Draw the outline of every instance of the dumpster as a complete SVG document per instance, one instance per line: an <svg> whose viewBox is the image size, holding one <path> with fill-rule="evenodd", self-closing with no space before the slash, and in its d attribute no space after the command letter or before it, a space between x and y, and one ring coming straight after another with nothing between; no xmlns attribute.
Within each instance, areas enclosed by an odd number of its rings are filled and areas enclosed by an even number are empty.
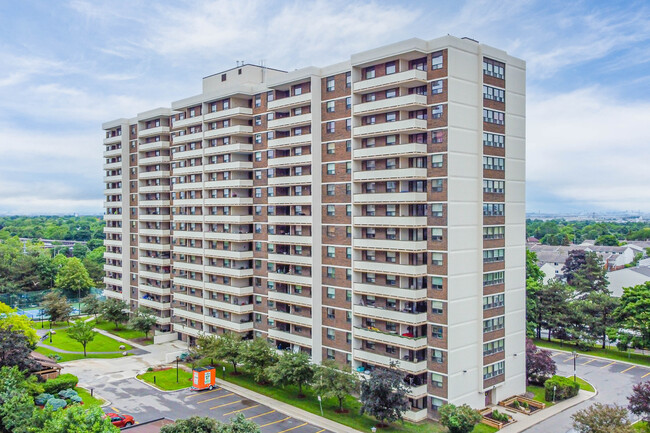
<svg viewBox="0 0 650 433"><path fill-rule="evenodd" d="M215 387L215 383L216 371L214 367L200 367L193 370L193 385L191 388L192 390L197 391L208 389L211 390Z"/></svg>

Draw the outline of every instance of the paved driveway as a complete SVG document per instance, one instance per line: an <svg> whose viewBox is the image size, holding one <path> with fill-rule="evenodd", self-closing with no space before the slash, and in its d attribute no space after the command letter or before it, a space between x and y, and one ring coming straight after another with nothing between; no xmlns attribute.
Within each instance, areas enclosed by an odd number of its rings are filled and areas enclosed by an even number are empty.
<svg viewBox="0 0 650 433"><path fill-rule="evenodd" d="M622 363L589 356L578 355L576 362L578 376L583 378L592 384L597 389L598 393L595 397L558 414L549 419L526 430L527 433L564 433L573 432L571 415L577 411L587 407L596 402L607 404L616 403L623 406L628 404L627 398L630 394L633 385L641 381L650 380L650 367L633 366ZM559 375L568 376L573 374L573 355L562 352L552 351L553 357L557 364Z"/></svg>

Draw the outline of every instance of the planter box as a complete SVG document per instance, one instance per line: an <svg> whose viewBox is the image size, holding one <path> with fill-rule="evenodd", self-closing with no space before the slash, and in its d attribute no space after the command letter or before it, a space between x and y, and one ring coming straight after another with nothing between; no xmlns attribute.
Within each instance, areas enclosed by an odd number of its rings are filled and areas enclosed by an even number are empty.
<svg viewBox="0 0 650 433"><path fill-rule="evenodd" d="M499 430L508 425L512 424L517 421L515 419L508 415L509 422L500 421L494 420L496 419L491 418L492 412L498 408L492 407L486 408L478 412L482 415L481 423L488 425L495 428Z"/></svg>
<svg viewBox="0 0 650 433"><path fill-rule="evenodd" d="M529 415L545 408L546 406L545 404L522 396L514 396L509 398L498 403L498 405L523 414ZM519 407L515 406L515 402L519 402ZM527 410L523 404L527 404L529 408Z"/></svg>

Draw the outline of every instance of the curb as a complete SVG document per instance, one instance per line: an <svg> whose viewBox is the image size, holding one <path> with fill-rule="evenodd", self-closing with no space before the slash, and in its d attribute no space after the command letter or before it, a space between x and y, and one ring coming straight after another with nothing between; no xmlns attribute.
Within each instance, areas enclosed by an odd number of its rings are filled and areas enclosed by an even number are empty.
<svg viewBox="0 0 650 433"><path fill-rule="evenodd" d="M636 363L609 358L586 354L578 353L578 357L585 357L594 358L597 360L606 360L627 365L640 367L650 369L650 366ZM540 346L537 346L541 349L569 354L572 354L572 351L563 350L559 349L551 349Z"/></svg>
<svg viewBox="0 0 650 433"><path fill-rule="evenodd" d="M109 401L110 400L104 398L99 394L98 394L93 391L93 397L104 401L104 403L99 406L99 407L103 408L111 405L113 403ZM85 390L89 393L90 393L90 389L88 387L84 386L79 386L79 384L76 386Z"/></svg>
<svg viewBox="0 0 650 433"><path fill-rule="evenodd" d="M597 391L592 393L592 392L581 390L579 390L591 395L583 400L572 403L574 404L569 405L561 410L539 419L534 423L526 427L522 430L503 430L510 433L519 432L524 432L532 428L541 423L550 419L555 416L568 410L578 405L588 401L598 395L598 391L596 387L593 388ZM552 406L546 409L550 409Z"/></svg>

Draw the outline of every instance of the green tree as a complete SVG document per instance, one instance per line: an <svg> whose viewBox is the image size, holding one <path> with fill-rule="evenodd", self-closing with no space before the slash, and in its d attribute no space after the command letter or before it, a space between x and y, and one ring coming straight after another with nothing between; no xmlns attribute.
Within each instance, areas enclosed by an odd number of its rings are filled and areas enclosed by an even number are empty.
<svg viewBox="0 0 650 433"><path fill-rule="evenodd" d="M85 297L81 301L84 306L84 311L85 313L94 315L96 319L98 315L102 313L104 301L97 296L92 294L90 294Z"/></svg>
<svg viewBox="0 0 650 433"><path fill-rule="evenodd" d="M339 369L334 361L327 360L315 368L313 380L313 388L315 393L325 398L336 398L339 403L339 407L338 412L343 412L343 401L348 395L359 392L359 380L357 375L349 371L343 371Z"/></svg>
<svg viewBox="0 0 650 433"><path fill-rule="evenodd" d="M441 424L448 428L450 433L468 433L472 431L475 425L481 421L482 417L479 412L473 409L469 406L465 404L460 406L456 406L452 404L444 404L439 410L440 420Z"/></svg>
<svg viewBox="0 0 650 433"><path fill-rule="evenodd" d="M360 399L361 405L360 414L366 413L376 418L382 427L386 422L403 421L403 412L407 411L410 407L407 394L410 390L405 384L404 375L396 368L396 364L392 363L390 369L378 368L370 372L370 378L361 381L361 394Z"/></svg>
<svg viewBox="0 0 650 433"><path fill-rule="evenodd" d="M632 335L637 334L641 347L650 347L650 282L646 282L638 286L628 287L623 289L623 294L620 299L620 304L614 313L618 324L625 329L632 331Z"/></svg>
<svg viewBox="0 0 650 433"><path fill-rule="evenodd" d="M145 338L148 338L149 333L154 326L156 325L157 321L157 317L148 309L143 307L139 307L132 315L129 321L129 327L134 330L140 331L145 333Z"/></svg>
<svg viewBox="0 0 650 433"><path fill-rule="evenodd" d="M26 377L17 366L12 367L4 367L0 368L0 433L27 433L35 407L34 404L33 395L43 391L42 387L36 383L36 377L32 376Z"/></svg>
<svg viewBox="0 0 650 433"><path fill-rule="evenodd" d="M595 245L612 246L618 246L619 242L615 235L608 234L606 235L602 235L598 237L595 241Z"/></svg>
<svg viewBox="0 0 650 433"><path fill-rule="evenodd" d="M75 243L72 248L72 256L79 259L84 259L89 252L90 251L87 246L81 243Z"/></svg>
<svg viewBox="0 0 650 433"><path fill-rule="evenodd" d="M22 370L28 370L35 367L35 362L30 358L31 352L35 349L35 344L31 343L24 333L19 330L15 330L10 326L6 328L0 328L0 367L10 367L17 366Z"/></svg>
<svg viewBox="0 0 650 433"><path fill-rule="evenodd" d="M128 320L129 314L128 315L129 308L127 303L121 300L113 298L108 298L103 304L102 313L102 317L107 321L115 323L115 329L119 329L119 324L124 323Z"/></svg>
<svg viewBox="0 0 650 433"><path fill-rule="evenodd" d="M604 350L606 347L607 330L616 324L616 320L615 311L619 304L619 299L607 293L597 292L588 293L582 300L577 300L572 303L581 314L575 317L581 317L577 326L592 340L600 340Z"/></svg>
<svg viewBox="0 0 650 433"><path fill-rule="evenodd" d="M48 253L44 253L39 255L37 259L37 268L36 270L39 276L41 283L41 288L53 288L55 283L56 275L58 270L55 265L52 257Z"/></svg>
<svg viewBox="0 0 650 433"><path fill-rule="evenodd" d="M213 346L214 352L211 356L231 363L235 374L237 374L237 365L242 359L244 344L239 334L229 332L219 336L216 341L216 345Z"/></svg>
<svg viewBox="0 0 650 433"><path fill-rule="evenodd" d="M31 321L27 316L19 314L13 309L0 301L0 329L6 329L11 328L15 332L20 332L25 335L30 344L36 344L38 341L38 337L33 327Z"/></svg>
<svg viewBox="0 0 650 433"><path fill-rule="evenodd" d="M79 343L83 346L84 356L85 358L87 356L86 351L87 344L93 341L97 333L97 332L93 330L93 326L88 322L81 320L77 320L73 325L68 328L67 332L69 337Z"/></svg>
<svg viewBox="0 0 650 433"><path fill-rule="evenodd" d="M312 379L314 375L314 367L310 360L309 355L303 352L284 351L279 358L277 363L266 370L269 378L274 385L283 387L290 385L297 385L299 389L298 398L304 397L302 390L303 386L309 383Z"/></svg>
<svg viewBox="0 0 650 433"><path fill-rule="evenodd" d="M64 410L54 410L48 405L43 410L39 410L34 412L32 432L45 433L118 433L119 429L112 424L110 420L99 407L92 407L87 409L81 405L73 405Z"/></svg>
<svg viewBox="0 0 650 433"><path fill-rule="evenodd" d="M571 290L562 282L552 278L548 283L541 286L536 286L536 291L528 293L535 305L533 320L537 326L537 335L541 338L541 328L549 330L548 338L559 329L565 328L569 325L570 308L568 303L571 295Z"/></svg>
<svg viewBox="0 0 650 433"><path fill-rule="evenodd" d="M605 405L600 403L596 403L588 407L579 411L572 415L574 429L579 433L633 433L634 431L628 418L627 411L624 407L616 405Z"/></svg>
<svg viewBox="0 0 650 433"><path fill-rule="evenodd" d="M258 337L245 343L241 358L241 361L249 372L251 372L256 382L261 383L265 383L268 379L266 373L267 369L278 361L278 356L276 351L268 342L265 338Z"/></svg>
<svg viewBox="0 0 650 433"><path fill-rule="evenodd" d="M531 279L537 282L542 282L544 275L537 263L538 261L537 255L534 251L526 250L526 279Z"/></svg>
<svg viewBox="0 0 650 433"><path fill-rule="evenodd" d="M67 260L63 267L58 271L55 282L56 287L65 291L83 296L87 295L89 290L94 284L82 262L79 258L74 257Z"/></svg>
<svg viewBox="0 0 650 433"><path fill-rule="evenodd" d="M160 433L218 433L218 422L213 418L207 417L193 416L189 418L176 420L175 423L166 425L161 428Z"/></svg>
<svg viewBox="0 0 650 433"><path fill-rule="evenodd" d="M607 288L609 283L606 276L606 269L603 262L596 253L582 250L574 250L570 252L563 268L563 274L568 284L576 290L578 299L584 297L587 293L596 292L608 293Z"/></svg>
<svg viewBox="0 0 650 433"><path fill-rule="evenodd" d="M50 291L43 299L41 305L45 315L49 316L50 323L69 320L69 318L73 308L68 302L66 298L61 295L58 291Z"/></svg>

